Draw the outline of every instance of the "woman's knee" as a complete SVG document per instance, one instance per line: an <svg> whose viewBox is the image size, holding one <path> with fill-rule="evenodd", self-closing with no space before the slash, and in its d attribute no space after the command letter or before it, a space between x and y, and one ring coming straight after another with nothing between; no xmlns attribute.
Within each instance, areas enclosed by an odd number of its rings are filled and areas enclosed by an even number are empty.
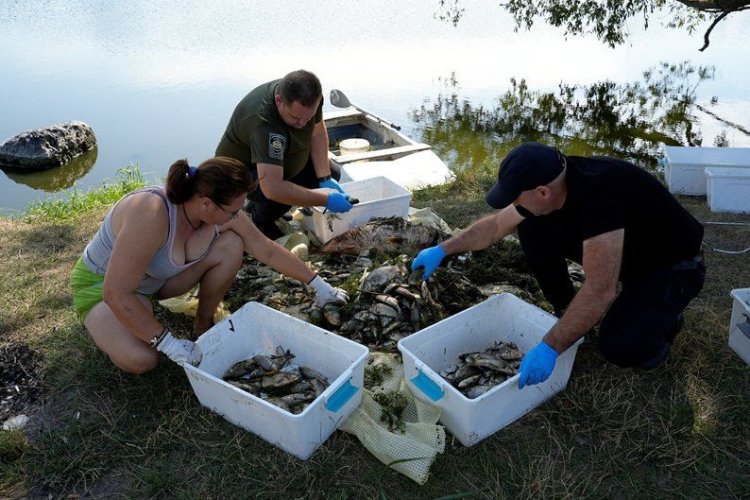
<svg viewBox="0 0 750 500"><path fill-rule="evenodd" d="M110 358L115 365L122 370L129 373L138 374L147 372L155 368L158 363L158 354L155 350L149 349L139 349L138 351L129 353L125 355L117 355L109 354Z"/></svg>
<svg viewBox="0 0 750 500"><path fill-rule="evenodd" d="M222 233L219 238L214 247L215 251L215 258L219 259L219 262L231 263L238 267L241 265L243 259L244 249L244 244L240 236L233 231L229 230Z"/></svg>

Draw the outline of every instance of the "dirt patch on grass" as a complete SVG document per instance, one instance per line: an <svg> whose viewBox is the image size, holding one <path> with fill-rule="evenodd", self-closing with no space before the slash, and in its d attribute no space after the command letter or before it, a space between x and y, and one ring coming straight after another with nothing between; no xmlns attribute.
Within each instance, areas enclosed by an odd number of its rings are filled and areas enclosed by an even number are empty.
<svg viewBox="0 0 750 500"><path fill-rule="evenodd" d="M0 423L4 422L9 418L17 415L24 414L28 416L33 412L42 393L41 374L43 369L44 359L43 355L23 344L13 343L0 344Z"/></svg>

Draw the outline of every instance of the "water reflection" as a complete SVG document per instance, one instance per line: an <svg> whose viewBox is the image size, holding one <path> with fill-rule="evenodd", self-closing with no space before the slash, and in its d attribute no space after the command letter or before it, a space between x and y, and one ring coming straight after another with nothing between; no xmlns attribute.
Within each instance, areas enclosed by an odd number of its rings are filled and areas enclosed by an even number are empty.
<svg viewBox="0 0 750 500"><path fill-rule="evenodd" d="M485 166L493 170L511 148L524 141L536 141L556 146L569 154L584 155L610 155L633 161L648 167L655 167L661 145L727 146L726 133L704 140L695 115L696 91L701 83L714 77L713 67L695 67L686 62L675 65L665 63L644 72L641 81L620 84L610 81L604 81L585 86L561 84L555 93L530 90L524 80L511 79L511 88L498 98L494 108L477 107L457 95L458 83L453 75L444 82L450 94L437 96L434 102L427 102L412 112L412 118L419 126L423 141L433 145L438 155L445 159L456 170Z"/></svg>
<svg viewBox="0 0 750 500"><path fill-rule="evenodd" d="M96 162L99 148L95 147L77 158L62 166L42 171L27 173L22 173L16 170L3 169L6 176L10 179L19 184L23 184L34 189L52 193L72 187L76 180L80 179L90 171Z"/></svg>

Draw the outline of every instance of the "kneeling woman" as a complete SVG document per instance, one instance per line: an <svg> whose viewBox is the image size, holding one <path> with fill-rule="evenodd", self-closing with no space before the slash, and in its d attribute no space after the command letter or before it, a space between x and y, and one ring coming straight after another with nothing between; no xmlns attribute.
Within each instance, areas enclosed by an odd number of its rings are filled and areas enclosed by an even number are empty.
<svg viewBox="0 0 750 500"><path fill-rule="evenodd" d="M192 342L176 338L155 319L149 298L153 295L160 300L182 295L199 283L199 303L193 332L199 334L211 327L214 313L242 264L244 251L279 272L308 284L314 290L317 303L321 305L329 301L345 302L347 297L344 291L328 284L288 250L264 236L242 210L247 195L256 187L245 166L232 158L217 157L206 161L196 168L181 160L170 166L166 187L150 186L130 193L116 203L74 267L71 278L76 311L96 344L118 367L127 372L140 373L153 369L158 361L157 350L177 362L197 364L201 357L200 349Z"/></svg>

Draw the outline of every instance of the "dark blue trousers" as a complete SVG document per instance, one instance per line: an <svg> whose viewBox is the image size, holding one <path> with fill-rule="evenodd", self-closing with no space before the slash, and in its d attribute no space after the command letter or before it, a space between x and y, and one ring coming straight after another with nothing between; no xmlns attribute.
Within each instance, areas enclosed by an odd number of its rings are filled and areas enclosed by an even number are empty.
<svg viewBox="0 0 750 500"><path fill-rule="evenodd" d="M268 238L275 239L283 235L274 222L292 207L266 198L259 185L256 190L250 194L245 210L249 213L254 223ZM295 177L286 180L309 189L315 189L319 187L319 183L311 158L306 165ZM338 181L342 175L338 165L330 164L331 176ZM249 169L254 179L258 179L257 167L253 164Z"/></svg>
<svg viewBox="0 0 750 500"><path fill-rule="evenodd" d="M675 337L682 325L682 313L689 303L701 291L705 278L705 267L701 257L692 260L684 261L669 268L651 270L622 283L620 292L599 325L599 349L603 356L612 363L623 367L640 366L658 355ZM519 239L544 295L560 317L576 293L568 273L566 258L580 263L582 259L581 243L573 241L570 235L563 235L559 225L554 223L554 217L524 219L518 229Z"/></svg>

